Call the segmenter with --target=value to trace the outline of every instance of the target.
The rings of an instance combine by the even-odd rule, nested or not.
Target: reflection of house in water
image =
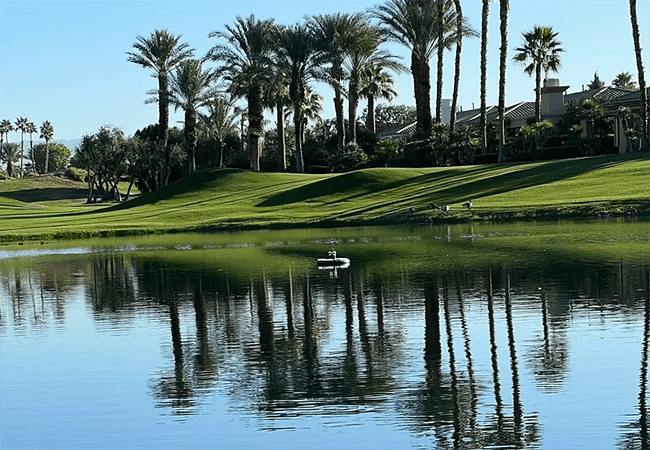
[[[613,117],[615,138],[614,145],[620,153],[625,153],[628,148],[625,131],[639,124],[641,91],[629,91],[608,86],[596,89],[585,89],[575,92],[567,93],[570,86],[560,84],[560,79],[550,78],[545,80],[541,92],[541,112],[542,120],[547,120],[558,126],[571,105],[578,106],[586,100],[593,99],[602,105],[606,117]],[[515,130],[530,123],[535,114],[535,101],[523,101],[506,107],[506,129]],[[407,138],[414,135],[416,122],[378,132],[379,139],[391,139]],[[460,110],[456,112],[456,128],[466,125],[480,126],[480,108],[474,108],[469,110]],[[487,106],[486,113],[488,123],[498,123],[498,109],[496,105]],[[449,124],[449,118],[451,114],[449,101],[443,101],[442,121]],[[631,118],[625,119],[620,117],[619,107],[630,108]],[[581,126],[583,136],[589,133],[589,125],[587,119],[582,119]]]

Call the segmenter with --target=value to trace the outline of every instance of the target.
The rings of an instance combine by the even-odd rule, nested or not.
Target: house
[[[560,84],[559,78],[549,78],[544,81],[544,85],[541,90],[541,112],[542,120],[547,120],[557,125],[563,118],[569,105],[578,105],[588,99],[597,100],[603,107],[606,116],[617,117],[615,129],[615,144],[619,149],[619,153],[625,153],[627,145],[624,129],[625,122],[618,112],[619,107],[624,106],[630,108],[633,114],[638,118],[640,99],[640,91],[633,92],[608,86],[597,89],[583,89],[577,92],[566,93],[570,86]],[[505,114],[506,129],[512,130],[517,129],[528,124],[535,115],[535,101],[524,101],[506,107]],[[456,111],[456,126],[471,125],[478,126],[480,122],[480,109],[465,110]],[[379,139],[409,137],[415,133],[415,123],[383,131],[378,134]],[[488,122],[496,122],[498,118],[498,108],[494,104],[486,108],[486,118]],[[583,134],[587,129],[586,119],[582,124]],[[443,112],[443,119],[447,115]]]
[[[619,153],[625,153],[628,151],[636,151],[632,146],[630,139],[629,130],[637,130],[641,129],[640,120],[641,98],[641,90],[635,91],[628,91],[624,94],[603,104],[604,112],[606,116],[614,117],[614,145],[619,149]],[[646,89],[646,99],[650,99],[650,87]],[[624,114],[623,107],[628,114]],[[636,141],[640,144],[639,140]]]

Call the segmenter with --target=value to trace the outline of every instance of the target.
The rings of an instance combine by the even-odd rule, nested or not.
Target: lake
[[[575,449],[648,449],[648,362],[650,338],[650,223],[640,219],[609,219],[579,222],[484,223],[414,227],[353,228],[166,235],[0,246],[0,448],[98,448],[356,449],[474,449],[478,448]],[[318,268],[314,263],[331,249],[352,261],[347,268]]]

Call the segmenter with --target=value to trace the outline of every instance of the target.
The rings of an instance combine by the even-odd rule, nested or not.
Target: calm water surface
[[[70,448],[379,449],[514,448],[547,449],[647,449],[648,444],[648,384],[650,228],[648,222],[601,221],[592,223],[488,224],[411,228],[369,228],[161,236],[26,247],[0,246],[0,448]],[[348,269],[319,270],[314,262],[333,248],[352,261]]]

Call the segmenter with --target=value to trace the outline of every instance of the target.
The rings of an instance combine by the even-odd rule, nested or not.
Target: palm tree
[[[594,77],[592,81],[588,84],[588,88],[591,90],[596,90],[601,88],[605,86],[605,84],[599,77],[596,70],[595,74],[594,72]]]
[[[46,144],[46,153],[45,160],[44,173],[47,173],[49,168],[49,145],[52,140],[54,136],[54,129],[51,123],[46,120],[41,126],[41,131],[40,138],[45,140]]]
[[[234,26],[225,25],[225,31],[217,31],[210,33],[209,37],[214,37],[225,40],[225,44],[219,43],[212,47],[206,57],[221,64],[217,69],[217,73],[225,78],[230,84],[229,88],[232,94],[245,97],[247,101],[248,117],[248,142],[250,154],[250,169],[256,171],[260,171],[260,158],[264,120],[264,89],[272,64],[272,52],[276,44],[274,39],[276,32],[276,27],[273,19],[261,20],[256,19],[254,14],[245,19],[237,17]]]
[[[30,135],[30,146],[29,157],[32,161],[32,167],[35,172],[36,172],[36,165],[35,158],[33,150],[33,135],[34,133],[38,133],[38,129],[34,123],[30,121],[27,122],[25,132]]]
[[[404,68],[394,55],[387,51],[378,48],[382,41],[381,35],[368,25],[363,25],[359,31],[358,38],[355,47],[350,49],[344,61],[344,67],[348,80],[348,143],[356,143],[356,126],[357,119],[356,114],[358,107],[360,95],[360,91],[362,87],[362,77],[367,69],[378,65],[398,71]]]
[[[646,87],[640,42],[640,34],[638,25],[636,0],[629,0],[629,4],[631,24],[633,35],[634,46],[637,66],[640,94],[641,98],[640,106],[640,115],[642,126],[642,136],[640,144],[642,148],[644,146],[650,141],[648,122],[648,111]]]
[[[637,89],[637,83],[633,79],[633,75],[628,72],[622,72],[618,73],[612,82],[612,86],[619,89],[625,89],[623,90],[633,91]]]
[[[450,0],[436,0],[438,15],[438,19],[437,26],[438,30],[436,46],[437,50],[437,78],[436,109],[435,122],[440,123],[442,119],[442,94],[443,88],[444,50],[449,50],[455,45],[457,46],[454,81],[454,90],[458,90],[458,84],[460,80],[460,54],[458,50],[458,42],[462,42],[463,38],[478,36],[475,30],[470,27],[466,19],[462,14],[462,10]]]
[[[293,108],[293,114],[295,137],[296,168],[298,172],[305,172],[302,143],[303,143],[304,113],[305,98],[309,82],[316,77],[318,67],[318,53],[315,37],[306,24],[297,24],[287,27],[278,28],[276,46],[277,66],[285,75],[289,82],[289,92]]]
[[[453,132],[455,128],[456,113],[459,89],[461,62],[462,44],[462,39],[457,39],[455,43],[456,47],[454,69],[454,81],[452,97],[450,121],[450,131]],[[456,32],[460,37],[463,27],[463,17],[461,1],[459,0],[454,0],[456,19]]]
[[[399,43],[411,51],[411,61],[410,68],[413,78],[416,109],[416,134],[420,136],[429,136],[432,128],[430,67],[429,63],[434,53],[438,39],[437,26],[439,14],[436,3],[426,0],[389,0],[386,4],[375,7],[370,13],[380,22],[381,30],[389,40]]]
[[[456,42],[454,38],[448,38],[449,33],[453,33],[453,36],[457,35],[454,17],[456,14],[456,10],[452,8],[452,2],[449,0],[436,0],[437,20],[436,24],[437,34],[437,41],[436,45],[437,51],[436,102],[436,113],[434,119],[436,123],[440,123],[442,116],[442,102],[444,59],[444,50],[449,48]],[[462,30],[459,34],[462,37]]]
[[[6,141],[8,141],[8,136],[9,132],[13,131],[13,126],[10,120],[6,119],[3,119],[0,123],[0,147]]]
[[[200,114],[201,121],[208,136],[212,136],[216,142],[216,154],[218,167],[223,167],[224,163],[224,155],[225,141],[228,136],[236,133],[238,129],[233,101],[225,96],[221,95],[215,95],[206,105],[209,114]]]
[[[177,109],[181,107],[184,111],[184,130],[186,154],[189,160],[189,174],[193,173],[196,169],[195,157],[197,141],[197,110],[202,107],[207,106],[214,96],[215,92],[212,83],[215,77],[213,73],[203,69],[202,61],[194,59],[187,59],[180,64],[170,81],[170,103]]]
[[[158,87],[156,99],[159,109],[159,117],[158,121],[160,142],[164,149],[165,158],[161,173],[161,185],[166,185],[170,161],[170,150],[168,142],[169,130],[169,100],[168,79],[173,69],[177,67],[180,63],[194,55],[194,49],[190,48],[188,44],[180,42],[182,35],[175,36],[166,30],[155,30],[148,39],[139,35],[132,47],[137,51],[125,53],[128,55],[127,61],[131,62],[153,71],[158,80]]]
[[[9,177],[14,177],[14,165],[20,158],[19,144],[15,143],[4,142],[0,148],[0,159],[6,162],[6,172]]]
[[[366,128],[373,133],[376,133],[375,110],[375,99],[383,99],[392,102],[397,95],[395,88],[395,82],[393,78],[389,73],[385,71],[385,67],[380,64],[374,64],[366,67],[363,77],[363,86],[360,91],[360,95],[366,98],[368,102],[366,120]]]
[[[488,153],[487,142],[487,98],[486,94],[487,76],[487,53],[488,31],[489,5],[491,0],[482,0],[481,40],[480,73],[480,122],[482,154]]]
[[[308,86],[305,93],[303,108],[303,118],[302,137],[303,147],[305,142],[307,125],[310,120],[315,121],[319,121],[323,111],[323,97]]]
[[[24,135],[27,131],[29,120],[23,117],[19,117],[15,123],[15,130],[21,132],[20,158],[21,163],[20,164],[20,170],[19,177],[22,178],[24,169]]]
[[[268,88],[267,96],[265,99],[265,106],[276,111],[277,146],[276,150],[277,154],[278,172],[285,172],[287,168],[286,155],[285,111],[285,107],[289,104],[289,89],[287,77],[279,68],[275,67],[272,71],[271,79]]]
[[[515,49],[517,52],[513,58],[516,63],[524,65],[529,64],[524,68],[524,72],[530,76],[535,75],[536,84],[535,91],[536,95],[535,108],[535,118],[536,122],[541,121],[541,95],[542,73],[543,71],[546,79],[549,71],[557,72],[561,65],[560,58],[560,53],[564,52],[564,49],[560,47],[561,43],[556,39],[558,34],[549,26],[536,26],[532,30],[522,34],[524,41],[523,45]]]
[[[500,54],[499,77],[498,111],[499,123],[499,154],[498,159],[502,162],[505,158],[505,141],[506,137],[505,128],[505,110],[506,82],[507,60],[507,53],[508,37],[507,26],[509,7],[509,0],[499,0],[500,6]]]
[[[344,114],[343,83],[345,76],[343,69],[343,61],[349,50],[355,47],[359,39],[359,30],[366,26],[366,18],[362,13],[348,14],[337,13],[330,15],[319,15],[312,17],[310,23],[317,40],[317,45],[324,62],[328,62],[330,65],[323,77],[332,87],[334,91],[334,100],[337,136],[337,150],[342,151],[346,141]]]

